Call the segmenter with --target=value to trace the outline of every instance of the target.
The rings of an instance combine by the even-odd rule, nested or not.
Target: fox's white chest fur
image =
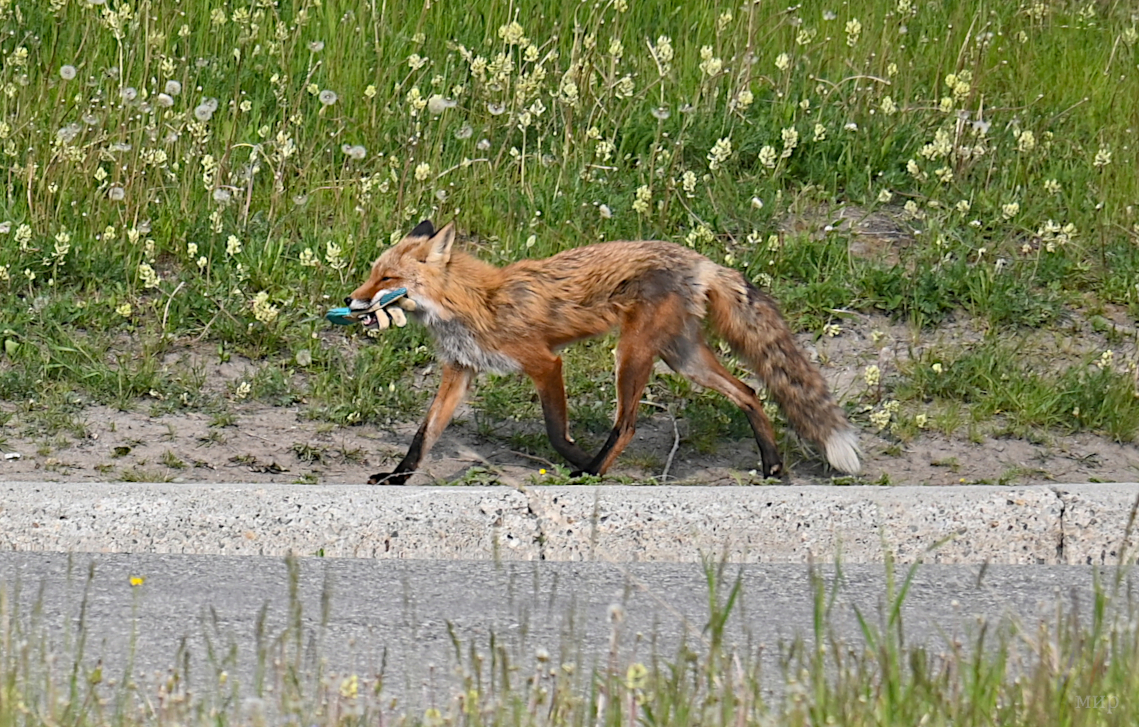
[[[517,361],[506,355],[493,351],[488,351],[479,345],[472,331],[461,322],[453,318],[445,321],[436,318],[428,323],[428,328],[434,337],[438,354],[444,361],[452,362],[479,372],[507,373],[516,372],[521,368]]]

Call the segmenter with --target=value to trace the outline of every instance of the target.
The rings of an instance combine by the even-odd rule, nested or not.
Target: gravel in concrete
[[[846,563],[880,562],[887,547],[903,562],[1034,564],[1110,564],[1133,559],[1134,544],[1120,551],[1139,489],[1137,484],[1089,484],[1048,487],[808,487],[538,486],[520,490],[504,487],[400,487],[263,485],[6,483],[0,486],[0,549],[20,551],[282,555],[411,559],[696,562],[705,554],[754,563],[804,563],[811,557],[827,563],[839,552]]]

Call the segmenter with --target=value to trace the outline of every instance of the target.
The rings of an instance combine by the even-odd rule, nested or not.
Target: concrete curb
[[[991,486],[921,487],[708,487],[640,486],[477,488],[261,485],[0,483],[0,550],[275,555],[426,559],[580,560],[689,562],[708,554],[738,562],[795,563],[833,560],[837,552],[846,563],[881,562],[885,545],[902,562],[1038,564],[1116,564],[1139,484],[1089,484],[1011,488]],[[1133,562],[1138,538],[1133,533],[1124,558]]]

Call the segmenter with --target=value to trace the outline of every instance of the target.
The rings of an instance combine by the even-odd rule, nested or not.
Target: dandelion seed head
[[[446,98],[439,94],[435,94],[430,97],[428,101],[427,107],[430,113],[436,116],[441,115],[444,111],[457,105],[456,101]]]
[[[167,80],[164,86],[164,92],[170,96],[179,96],[182,90],[182,86],[180,82],[176,80]]]
[[[505,106],[500,103],[491,102],[487,104],[487,109],[489,113],[493,116],[499,116],[505,112]]]
[[[120,93],[122,100],[127,103],[133,102],[138,96],[137,88],[127,86],[122,89]]]
[[[476,148],[480,151],[485,151],[490,149],[491,144],[490,139],[484,138],[477,141]]]
[[[473,129],[470,124],[464,124],[454,132],[454,137],[459,140],[464,140],[470,138],[473,134]]]
[[[156,98],[156,103],[160,106],[166,108],[173,106],[174,101],[173,97],[165,93],[159,93]]]
[[[315,40],[308,44],[308,49],[313,53],[318,53],[324,49],[324,42],[319,40]]]
[[[113,201],[122,201],[125,197],[125,190],[122,186],[114,185],[107,190],[108,198]]]
[[[318,94],[319,102],[325,106],[330,106],[336,103],[338,96],[333,90],[325,89]]]
[[[61,67],[59,72],[62,79],[65,80],[73,80],[77,75],[77,70],[75,66],[68,64]]]

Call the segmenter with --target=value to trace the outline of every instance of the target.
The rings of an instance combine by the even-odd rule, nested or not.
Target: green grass
[[[153,392],[168,406],[205,407],[198,382],[158,362],[187,346],[216,346],[263,364],[245,396],[273,404],[306,403],[311,414],[340,424],[408,418],[423,399],[400,382],[430,358],[423,332],[391,332],[369,346],[352,331],[331,333],[320,315],[352,289],[378,251],[422,218],[459,221],[485,257],[500,264],[606,238],[654,237],[687,243],[774,290],[795,326],[817,332],[841,320],[838,310],[879,311],[929,329],[962,312],[1004,330],[1056,325],[1073,307],[1115,305],[1139,315],[1138,202],[1139,44],[1128,4],[1040,1],[803,3],[789,10],[776,4],[570,3],[443,3],[229,2],[10,0],[0,5],[0,317],[0,398],[22,400],[78,390],[86,401],[128,408]],[[817,236],[777,231],[800,212],[842,204],[891,214],[915,233],[887,262],[853,256],[844,228]],[[590,391],[609,354],[597,347],[583,368],[568,367],[570,388]],[[482,395],[488,413],[525,409],[530,393],[514,389]],[[1074,375],[1072,400],[1096,398],[1104,384]],[[609,415],[575,403],[589,430]],[[1139,406],[1119,399],[1130,421]],[[1099,421],[1112,436],[1127,428]]]
[[[449,627],[454,653],[433,677],[426,707],[394,701],[388,685],[404,679],[383,666],[376,675],[332,674],[323,655],[336,647],[327,631],[334,595],[326,579],[319,614],[304,613],[299,593],[300,562],[288,558],[289,593],[283,625],[270,628],[264,607],[256,620],[254,653],[241,652],[214,617],[201,619],[208,654],[198,662],[184,645],[153,681],[133,669],[137,624],[123,626],[132,637],[125,670],[106,675],[86,619],[93,579],[91,568],[76,618],[62,631],[48,632],[41,600],[21,596],[19,587],[0,583],[0,724],[142,727],[281,723],[348,727],[367,724],[454,725],[764,725],[792,727],[831,724],[911,727],[917,725],[1072,727],[1133,724],[1139,716],[1139,638],[1134,601],[1124,592],[1127,570],[1097,571],[1091,603],[1077,604],[1058,598],[1053,616],[1030,624],[1011,619],[976,623],[954,633],[907,633],[904,606],[919,565],[901,569],[886,555],[886,586],[876,613],[856,610],[857,633],[839,633],[834,626],[844,576],[838,564],[830,577],[811,567],[812,628],[776,645],[736,644],[730,628],[745,593],[725,563],[704,562],[708,606],[703,629],[692,631],[674,652],[663,653],[654,633],[643,635],[630,650],[622,650],[622,607],[610,607],[611,648],[587,661],[576,642],[522,656],[494,632],[486,640],[464,641]],[[761,672],[761,651],[775,648],[781,665],[776,675]],[[135,600],[147,598],[145,579],[131,579]]]

